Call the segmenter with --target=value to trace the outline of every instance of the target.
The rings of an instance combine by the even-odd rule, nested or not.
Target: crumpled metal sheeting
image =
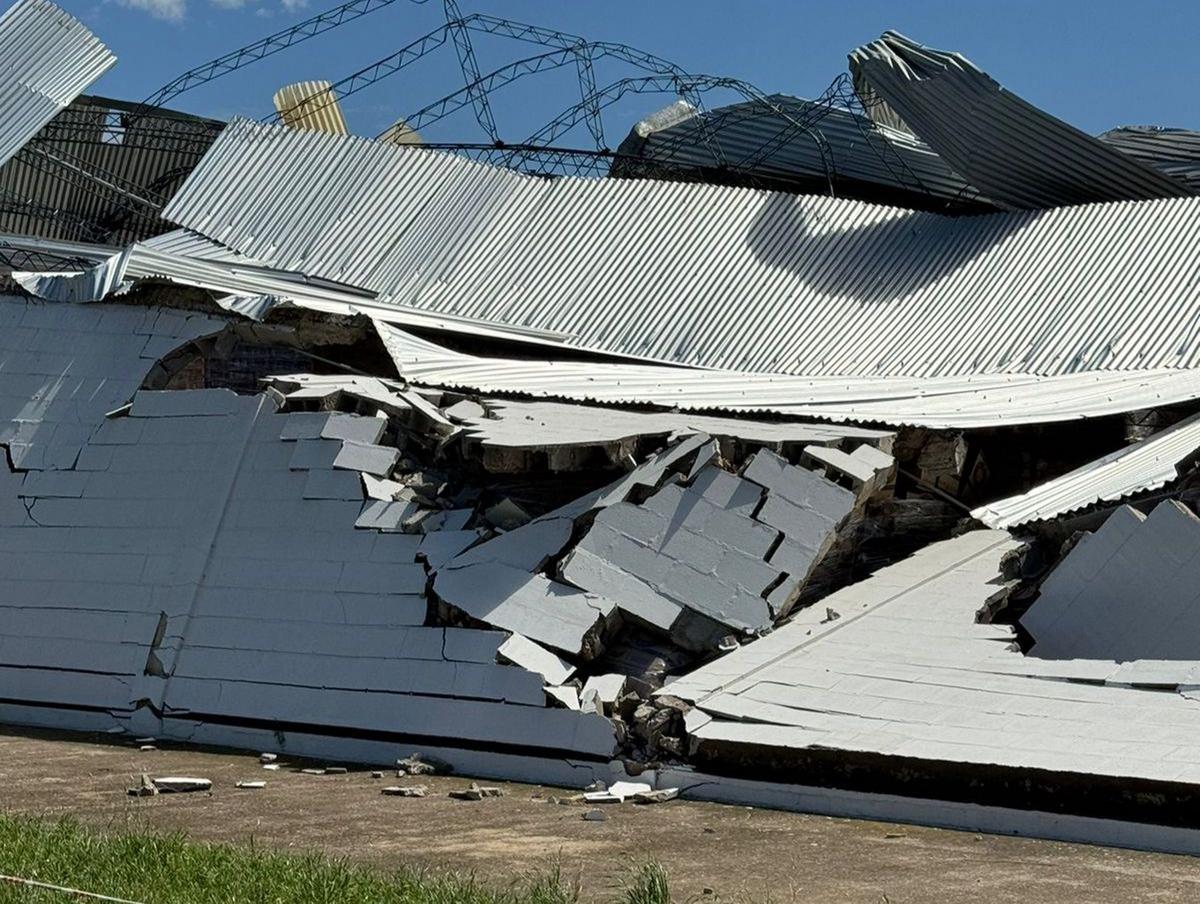
[[[1136,493],[1157,489],[1177,479],[1179,465],[1200,449],[1200,415],[1195,415],[1141,441],[1111,453],[1055,479],[1036,486],[1024,493],[989,503],[972,511],[972,516],[993,528],[1008,528],[1061,516],[1101,502],[1116,501]]]
[[[886,445],[892,437],[890,432],[857,428],[842,428],[819,424],[788,422],[780,423],[682,414],[677,412],[649,412],[627,411],[576,404],[482,399],[480,416],[450,416],[464,427],[466,438],[483,446],[504,449],[525,449],[592,446],[619,443],[641,437],[696,433],[705,433],[717,437],[729,437],[773,447],[800,444],[837,444],[852,439]]]
[[[931,49],[890,30],[879,39],[853,50],[848,57],[857,83],[864,83],[964,179],[998,205],[1016,210],[1095,202],[1178,197],[1191,194],[1187,186],[1053,117],[1005,89],[960,54]]]
[[[458,353],[376,320],[376,328],[402,376],[415,382],[459,389],[595,402],[648,404],[693,411],[768,412],[840,422],[850,421],[959,429],[1076,420],[1177,403],[1200,396],[1200,370],[1100,371],[1050,377],[1010,374],[925,379],[806,377],[630,364],[552,360],[488,358]]]
[[[130,253],[130,249],[115,254],[81,273],[40,273],[15,271],[11,274],[14,281],[32,295],[38,298],[63,303],[85,303],[100,300],[118,292],[124,283]]]
[[[1122,152],[1164,173],[1195,191],[1200,191],[1200,131],[1149,126],[1125,126],[1110,130],[1098,136],[1100,140],[1118,149]]]
[[[117,61],[116,57],[80,22],[47,0],[20,0],[0,16],[0,46],[3,50],[5,78],[0,79],[0,109],[6,111],[0,129],[0,163],[7,161],[62,109]]]
[[[637,124],[619,150],[669,171],[719,167],[709,143],[719,148],[734,173],[784,180],[834,180],[838,195],[856,194],[846,181],[859,182],[887,190],[912,193],[914,206],[977,200],[978,191],[969,185],[920,139],[901,131],[881,126],[850,110],[831,108],[815,113],[815,103],[786,95],[773,95],[768,99],[800,120],[815,118],[810,132],[797,131],[793,124],[765,110],[760,103],[750,101],[719,108],[684,119],[675,117],[656,129],[653,115]],[[615,165],[619,172],[626,165],[620,159]],[[825,154],[817,136],[828,150]],[[663,113],[674,112],[670,106]]]
[[[234,121],[171,202],[166,217],[270,265],[369,288],[386,303],[561,337],[571,346],[680,364],[788,374],[933,377],[1005,372],[1049,374],[1200,366],[1200,284],[1192,279],[1192,249],[1200,239],[1200,197],[952,218],[847,200],[648,180],[537,179],[435,152]]]
[[[340,315],[376,314],[406,325],[497,338],[514,338],[514,331],[482,322],[376,302],[373,293],[292,272],[271,268],[188,231],[178,230],[116,252],[103,246],[48,241],[37,238],[7,235],[0,237],[1,244],[24,249],[77,249],[79,255],[98,261],[92,268],[74,273],[19,273],[21,284],[26,290],[46,300],[84,302],[102,300],[128,280],[159,279],[220,293],[218,305],[258,320],[267,316],[276,306],[289,305]],[[538,332],[516,331],[523,342],[539,344],[559,344]]]

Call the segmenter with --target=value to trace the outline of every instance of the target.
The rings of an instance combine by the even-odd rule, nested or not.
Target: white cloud
[[[307,8],[308,4],[308,0],[281,0],[282,7],[288,12],[295,12]]]
[[[186,0],[120,0],[121,4],[129,8],[149,13],[152,17],[174,22],[182,21],[186,12]]]
[[[215,5],[227,9],[239,9],[247,5],[247,0],[210,0]]]

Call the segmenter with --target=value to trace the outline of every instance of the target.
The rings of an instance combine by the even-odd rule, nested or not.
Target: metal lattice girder
[[[472,89],[477,88],[490,92],[527,75],[563,66],[575,61],[580,54],[586,53],[592,61],[602,58],[613,58],[641,66],[645,55],[625,45],[606,42],[588,42],[584,42],[530,57],[508,64],[481,77],[476,86],[469,86],[430,104],[404,119],[412,128],[419,129],[443,118],[469,103]]]
[[[145,107],[161,106],[173,98],[198,85],[208,82],[391,4],[396,0],[352,0],[296,24],[185,72],[177,77],[146,99]],[[415,3],[423,3],[427,0],[409,0]]]
[[[467,90],[479,124],[492,141],[498,141],[499,137],[487,93],[480,86],[480,75],[469,31],[462,23],[463,19],[458,9],[456,0],[443,0],[447,23],[451,31]]]
[[[290,109],[302,106],[311,112],[321,109],[324,105],[338,101],[391,75],[422,58],[445,43],[451,32],[451,26],[445,25],[426,34],[392,54],[377,61],[324,89],[302,100]],[[288,110],[276,112],[260,121],[267,122],[280,122]]]

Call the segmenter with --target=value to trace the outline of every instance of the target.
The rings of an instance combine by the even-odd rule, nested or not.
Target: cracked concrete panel
[[[0,531],[0,562],[6,570],[0,603],[0,670],[8,697],[25,709],[64,704],[80,707],[75,725],[91,725],[95,709],[128,720],[143,697],[169,712],[188,707],[191,696],[205,700],[209,718],[279,718],[289,700],[305,702],[290,714],[300,721],[437,737],[446,725],[445,739],[514,743],[515,725],[560,752],[612,753],[612,727],[548,705],[542,674],[496,661],[505,634],[491,630],[427,627],[426,571],[417,556],[439,561],[477,539],[473,531],[414,536],[355,527],[367,501],[359,471],[333,470],[341,464],[384,472],[396,461],[396,449],[374,445],[386,425],[378,418],[278,414],[266,396],[240,396],[224,391],[136,392],[136,383],[104,410],[134,398],[122,416],[106,419],[98,410],[92,428],[81,432],[78,469],[28,477],[0,469]],[[467,732],[449,726],[443,711],[456,705],[460,721],[484,713]],[[471,710],[472,703],[486,702],[491,709]],[[157,716],[138,717],[151,729]]]
[[[339,412],[296,412],[290,414],[281,431],[280,438],[286,440],[319,439],[348,441],[366,444],[377,444],[387,424],[384,419]]]
[[[25,469],[72,468],[91,432],[102,423],[104,414],[127,403],[154,367],[156,360],[143,354],[149,338],[173,347],[221,330],[227,321],[200,314],[166,311],[162,308],[115,305],[49,305],[9,296],[0,296],[0,370],[5,374],[0,390],[0,444],[7,445],[14,466]]]
[[[599,715],[577,713],[564,709],[449,698],[266,685],[233,681],[222,682],[183,678],[172,685],[174,701],[172,716],[194,718],[217,713],[236,719],[259,719],[264,711],[264,700],[270,700],[272,717],[281,721],[336,728],[407,730],[446,739],[449,744],[457,740],[488,743],[500,747],[532,749],[607,758],[615,752],[613,724]]]
[[[399,452],[396,448],[348,441],[343,442],[331,466],[337,469],[351,470],[379,477],[386,477],[395,466],[399,458]]]
[[[768,489],[772,494],[800,508],[823,513],[832,520],[837,521],[849,514],[857,500],[854,493],[805,468],[793,466],[784,459],[768,450],[762,450],[754,455],[744,469],[742,476]]]
[[[1147,517],[1126,506],[1116,510],[1096,532],[1077,543],[1044,582],[1039,596],[1020,620],[1035,640],[1030,655],[1050,659],[1159,660],[1200,660],[1200,519],[1180,503],[1169,499],[1157,505]]]
[[[753,632],[771,626],[772,612],[763,594],[781,577],[779,571],[763,560],[780,535],[751,517],[763,494],[763,488],[710,465],[703,468],[690,488],[667,483],[640,505],[620,501],[598,512],[590,529],[564,559],[560,570],[565,581],[617,601],[623,611],[649,626],[670,634],[673,640],[691,650],[713,645],[727,631]]]
[[[517,633],[554,649],[573,655],[590,655],[595,649],[604,624],[616,608],[613,601],[511,566],[495,562],[445,569],[434,578],[434,590],[445,603],[485,623]]]
[[[669,684],[661,693],[693,701],[710,720],[689,720],[689,733],[701,752],[734,742],[778,758],[808,748],[953,763],[988,770],[980,774],[997,781],[997,768],[1040,769],[1083,775],[1193,781],[1200,777],[1200,729],[1176,687],[1134,688],[1117,684],[1122,678],[1178,680],[1195,673],[1196,661],[1127,669],[1111,661],[1079,660],[1057,663],[1021,655],[1011,626],[979,623],[979,614],[1007,593],[1003,563],[1023,546],[1003,531],[975,531],[926,547],[861,582],[841,588],[772,633]]]

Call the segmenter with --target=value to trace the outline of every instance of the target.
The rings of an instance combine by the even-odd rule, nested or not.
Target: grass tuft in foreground
[[[489,885],[471,876],[403,869],[390,875],[318,855],[298,856],[245,847],[188,842],[181,834],[129,833],[106,835],[88,831],[72,821],[48,822],[30,818],[0,816],[0,873],[7,874],[148,904],[419,904],[575,904],[580,888],[565,881],[559,870],[546,870],[509,885]],[[628,880],[619,904],[671,904],[666,873],[659,864],[646,864]],[[71,899],[60,893],[0,884],[0,902],[60,902]]]

